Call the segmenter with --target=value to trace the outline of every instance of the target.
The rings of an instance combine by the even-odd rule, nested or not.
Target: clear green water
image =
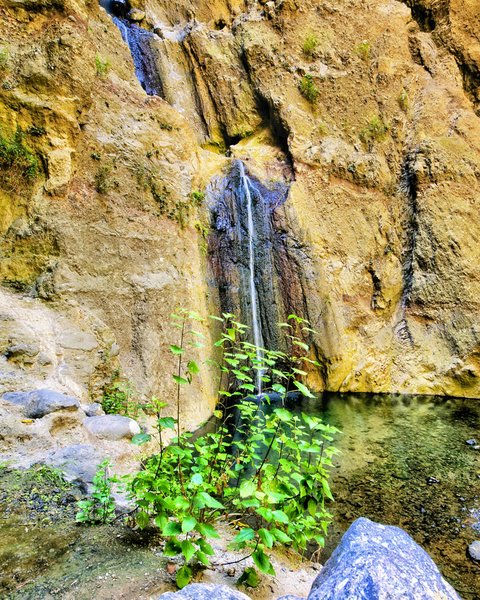
[[[299,409],[324,416],[325,420],[342,430],[335,442],[341,453],[336,457],[331,483],[336,501],[331,507],[334,517],[327,543],[320,560],[326,560],[344,532],[356,517],[365,516],[377,521],[402,527],[432,556],[444,575],[466,600],[480,599],[480,568],[466,556],[467,544],[480,537],[480,452],[465,443],[473,437],[480,443],[480,400],[471,400],[383,395],[331,395],[302,403]],[[145,599],[154,597],[166,589],[164,563],[160,556],[160,541],[153,536],[142,536],[122,526],[91,528],[78,527],[74,523],[75,506],[68,489],[56,491],[55,482],[42,495],[57,497],[55,509],[43,510],[43,499],[23,499],[25,482],[4,476],[0,481],[0,598],[29,600],[59,598],[68,600]]]
[[[323,415],[325,420],[343,431],[337,436],[336,445],[342,452],[336,457],[331,483],[336,501],[331,507],[334,517],[326,547],[321,558],[322,562],[328,557],[352,521],[360,515],[383,523],[402,527],[430,554],[446,578],[450,581],[465,600],[480,599],[480,566],[474,564],[466,555],[468,544],[480,537],[480,451],[465,443],[474,437],[480,444],[480,400],[449,399],[417,396],[328,394],[319,399],[302,403],[302,410]]]

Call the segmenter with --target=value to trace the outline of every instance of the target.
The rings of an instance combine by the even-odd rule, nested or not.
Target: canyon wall
[[[289,293],[318,332],[314,343],[321,368],[314,382],[319,389],[480,396],[480,324],[478,300],[480,289],[480,19],[473,0],[368,0],[247,2],[135,0],[113,6],[126,26],[147,31],[145,55],[158,70],[160,96],[148,95],[139,83],[132,56],[110,14],[94,0],[0,0],[0,74],[1,187],[0,192],[1,361],[2,391],[48,386],[86,398],[98,399],[105,384],[118,370],[132,381],[142,395],[173,396],[170,374],[175,366],[167,346],[177,340],[169,316],[178,305],[206,314],[219,312],[219,293],[209,258],[209,189],[229,172],[233,159],[243,159],[250,173],[263,182],[281,182],[290,188],[287,199],[272,217],[296,279]],[[185,425],[192,426],[211,414],[215,385],[212,370],[206,365],[184,404]],[[205,362],[210,353],[204,348],[197,357]]]

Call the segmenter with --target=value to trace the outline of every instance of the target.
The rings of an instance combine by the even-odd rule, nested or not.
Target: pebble
[[[466,444],[470,446],[476,446],[477,444],[477,443],[476,439],[472,438],[467,440],[466,439]]]
[[[480,541],[477,540],[473,542],[468,546],[468,554],[471,559],[476,562],[480,562]]]

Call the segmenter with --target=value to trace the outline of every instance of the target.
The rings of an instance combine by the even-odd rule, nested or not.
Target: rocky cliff
[[[167,346],[176,340],[168,315],[179,305],[206,314],[219,311],[220,299],[210,262],[208,190],[229,171],[232,159],[240,157],[259,180],[289,185],[288,198],[273,216],[295,280],[289,300],[317,328],[316,351],[322,367],[316,382],[319,389],[479,396],[480,392],[480,218],[480,20],[475,0],[361,0],[313,1],[281,0],[264,2],[131,0],[130,4],[89,0],[0,0],[0,73],[0,240],[2,388],[7,391],[47,386],[88,399],[96,399],[114,371],[120,369],[142,394],[169,397],[172,362]],[[186,424],[192,426],[211,413],[214,391],[211,374],[206,365],[184,408]]]

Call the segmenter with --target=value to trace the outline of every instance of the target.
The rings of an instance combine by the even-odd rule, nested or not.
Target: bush
[[[313,77],[308,74],[303,76],[301,80],[299,85],[299,89],[301,93],[310,103],[314,104],[317,100],[320,93],[314,82]]]
[[[288,410],[285,406],[288,391],[293,389],[308,397],[313,396],[301,380],[306,374],[302,367],[306,364],[319,364],[308,357],[309,346],[294,334],[296,329],[311,332],[306,321],[292,315],[282,326],[287,329],[292,348],[292,355],[257,348],[245,339],[246,327],[226,313],[221,320],[223,332],[216,345],[223,355],[216,364],[219,370],[220,404],[214,414],[217,420],[215,431],[195,436],[189,433],[181,434],[180,409],[181,393],[199,372],[199,366],[190,356],[192,349],[201,344],[202,335],[194,327],[199,318],[195,313],[182,312],[175,315],[180,334],[178,344],[169,347],[177,362],[175,373],[177,418],[161,414],[168,404],[155,400],[157,453],[146,461],[145,468],[134,476],[130,486],[132,498],[138,508],[136,520],[139,527],[146,527],[153,522],[166,538],[165,556],[183,555],[184,564],[177,572],[177,585],[182,588],[190,581],[196,564],[208,566],[214,550],[208,540],[220,537],[214,523],[221,517],[226,518],[240,530],[232,542],[236,549],[246,549],[260,571],[275,575],[268,553],[276,545],[287,545],[304,552],[310,540],[323,547],[330,516],[325,503],[332,498],[328,482],[328,469],[335,451],[331,444],[334,428],[324,424],[319,418]],[[267,393],[261,400],[253,398],[258,370]],[[140,433],[131,440],[138,445],[153,440],[152,434]],[[166,433],[170,430],[177,434],[170,445],[165,444]],[[277,400],[270,402],[268,394],[274,393]]]
[[[24,143],[24,136],[20,129],[17,129],[16,133],[11,137],[4,136],[0,130],[0,170],[2,173],[1,178],[4,184],[15,191],[23,184],[31,183],[38,175],[39,171],[39,162],[36,156]]]
[[[143,408],[140,403],[135,397],[135,392],[131,383],[121,379],[117,375],[104,389],[103,397],[101,401],[102,407],[106,414],[117,414],[137,418]]]
[[[318,47],[320,42],[318,38],[315,34],[309,34],[305,39],[303,43],[302,50],[305,55],[309,57],[313,57]]]
[[[89,498],[77,502],[77,507],[80,509],[76,516],[76,521],[80,523],[90,524],[99,523],[108,523],[114,520],[115,516],[115,502],[112,495],[112,486],[116,481],[116,477],[108,477],[108,471],[111,465],[109,461],[105,459],[98,467],[93,480],[93,491]]]

